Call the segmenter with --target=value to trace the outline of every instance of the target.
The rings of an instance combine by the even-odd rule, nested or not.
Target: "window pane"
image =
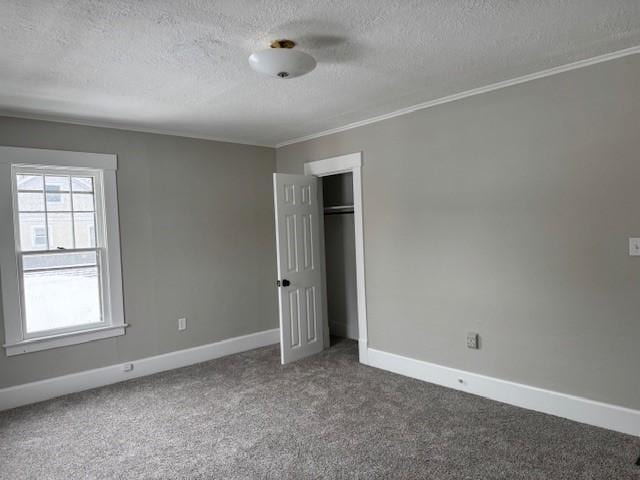
[[[18,211],[44,211],[44,197],[43,193],[18,192]]]
[[[47,192],[55,192],[64,191],[69,192],[70,188],[69,177],[67,176],[45,176],[45,187]]]
[[[39,254],[29,254],[23,256],[23,269],[27,271],[45,269],[68,268],[76,267],[97,266],[97,255],[95,251],[90,252],[84,252],[62,253],[53,254],[49,253]]]
[[[30,258],[30,262],[39,262],[48,265],[49,270],[24,271],[24,289],[26,330],[29,333],[101,322],[102,320],[100,298],[99,266],[65,268],[70,263],[74,263],[70,255],[64,255],[48,254]]]
[[[96,234],[94,213],[74,213],[74,224],[76,248],[92,248],[96,246]]]
[[[69,249],[74,247],[73,242],[72,217],[71,213],[48,213],[48,231],[50,238],[49,243],[50,249],[63,248]]]
[[[72,188],[74,192],[93,192],[93,177],[72,177]]]
[[[17,186],[18,190],[34,190],[43,191],[43,177],[36,175],[17,175]]]
[[[54,193],[46,192],[47,210],[50,211],[71,211],[70,193]]]
[[[73,211],[94,211],[94,197],[92,193],[73,193]]]
[[[20,242],[22,251],[45,250],[47,249],[47,233],[44,213],[19,213]]]

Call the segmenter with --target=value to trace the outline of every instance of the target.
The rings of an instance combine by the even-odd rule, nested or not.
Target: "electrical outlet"
[[[127,363],[122,365],[122,371],[125,372],[129,372],[133,371],[134,367],[134,364],[132,363]]]
[[[640,256],[640,238],[629,238],[629,255],[632,256]]]
[[[187,326],[187,322],[186,318],[179,318],[178,321],[178,330],[181,331],[186,330]]]
[[[476,333],[471,332],[467,334],[467,336],[466,343],[468,348],[473,349],[478,349],[479,347],[479,335]]]

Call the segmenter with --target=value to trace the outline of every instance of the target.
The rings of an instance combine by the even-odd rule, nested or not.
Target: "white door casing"
[[[275,173],[274,178],[274,191],[278,277],[278,292],[280,327],[281,362],[285,364],[320,352],[324,345],[324,313],[326,309],[323,287],[321,244],[320,234],[323,220],[318,194],[318,178],[310,176],[282,174]]]

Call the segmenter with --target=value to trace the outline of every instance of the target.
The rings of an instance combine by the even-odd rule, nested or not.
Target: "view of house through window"
[[[23,311],[25,334],[35,336],[40,335],[44,332],[73,330],[85,325],[90,326],[102,322],[101,261],[96,223],[101,213],[97,207],[95,186],[97,177],[93,175],[63,175],[56,171],[40,171],[36,169],[16,169],[15,180],[17,201],[16,238],[20,238],[18,250],[21,263]]]

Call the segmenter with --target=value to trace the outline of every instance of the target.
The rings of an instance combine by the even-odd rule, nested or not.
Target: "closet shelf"
[[[341,205],[337,206],[330,206],[324,207],[324,214],[326,215],[339,214],[343,214],[354,213],[354,206],[352,205]]]

